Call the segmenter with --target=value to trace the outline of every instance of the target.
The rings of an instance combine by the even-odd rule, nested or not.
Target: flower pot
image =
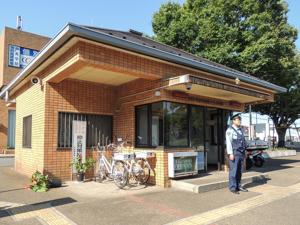
[[[51,179],[49,182],[50,187],[53,188],[57,188],[62,186],[62,184],[61,180],[57,179]]]
[[[77,181],[82,182],[84,181],[84,173],[77,173],[76,176]]]

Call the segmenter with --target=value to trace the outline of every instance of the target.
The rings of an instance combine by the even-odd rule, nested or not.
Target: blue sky
[[[1,2],[0,25],[0,31],[5,26],[16,27],[16,16],[21,15],[23,19],[23,30],[52,37],[68,22],[117,29],[128,30],[129,28],[144,32],[149,35],[153,34],[152,31],[151,21],[153,13],[159,9],[160,5],[169,0],[97,0],[86,0],[82,1],[76,0],[63,0],[40,1],[34,0],[20,1],[10,1],[6,0]],[[289,8],[289,22],[296,27],[300,31],[300,0],[288,0]],[[298,38],[297,43],[298,50],[300,48],[300,41]],[[185,0],[172,0],[181,3]]]

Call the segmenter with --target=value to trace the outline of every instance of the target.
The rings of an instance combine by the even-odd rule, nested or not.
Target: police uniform
[[[234,156],[234,160],[229,160],[230,171],[229,174],[229,187],[230,191],[235,192],[237,192],[242,189],[246,191],[245,189],[241,188],[241,179],[242,175],[243,167],[246,151],[246,141],[243,132],[241,128],[236,128],[232,126],[230,126],[226,131],[226,144],[227,154],[229,155],[233,154]],[[240,114],[237,114],[233,116],[232,115],[231,120],[232,120],[236,117],[240,116]]]

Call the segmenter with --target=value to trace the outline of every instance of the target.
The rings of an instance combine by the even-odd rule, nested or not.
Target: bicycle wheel
[[[264,163],[264,161],[262,157],[255,157],[254,162],[255,166],[258,167],[262,167]]]
[[[138,159],[136,163],[136,166],[140,167],[140,172],[137,177],[140,184],[146,184],[148,181],[150,177],[150,173],[151,171],[150,167],[148,163],[145,159]]]
[[[104,165],[100,165],[99,172],[99,177],[98,175],[99,182],[102,182],[106,177],[106,169]]]
[[[122,189],[127,185],[128,181],[128,171],[125,165],[122,161],[116,161],[112,169],[112,174],[114,182],[118,188]]]

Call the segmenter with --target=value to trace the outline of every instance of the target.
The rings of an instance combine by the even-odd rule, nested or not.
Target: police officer
[[[231,192],[235,194],[239,194],[239,191],[245,192],[249,191],[248,190],[242,187],[241,184],[241,180],[244,162],[245,157],[246,153],[246,141],[243,132],[241,128],[241,117],[240,113],[236,113],[238,114],[234,114],[231,118],[232,122],[232,125],[228,127],[227,131],[226,132],[226,143],[227,153],[229,157],[229,164],[230,168],[229,177],[229,188]]]

